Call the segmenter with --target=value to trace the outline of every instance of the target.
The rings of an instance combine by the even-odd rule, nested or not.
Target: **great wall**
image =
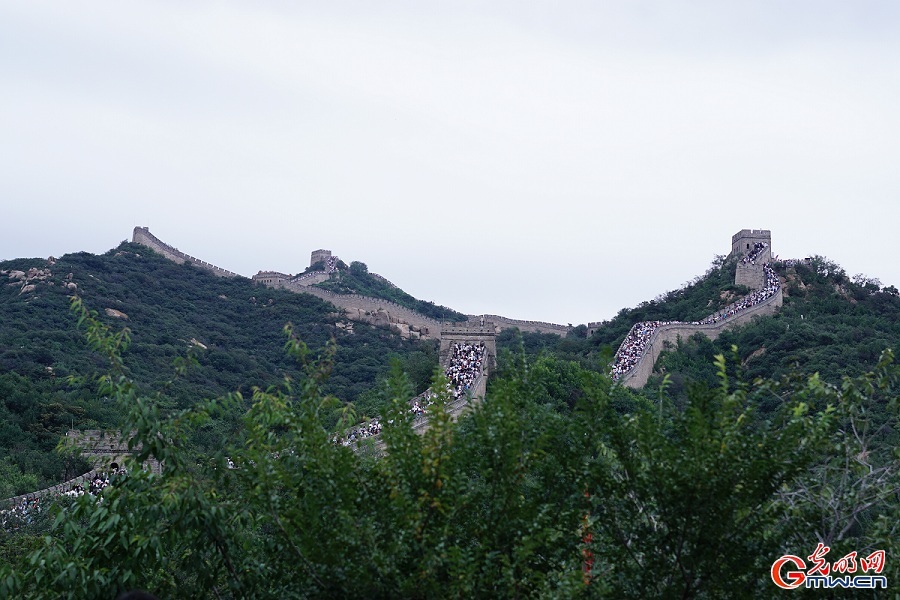
[[[311,256],[311,266],[321,262],[330,263],[329,270],[314,270],[294,276],[272,271],[260,271],[252,279],[259,284],[315,296],[342,309],[348,319],[392,328],[402,336],[440,339],[440,364],[446,368],[452,343],[485,343],[486,359],[482,372],[466,395],[450,403],[447,410],[456,419],[471,403],[484,397],[487,379],[496,362],[496,334],[506,328],[564,336],[573,328],[552,323],[511,319],[497,315],[467,315],[467,322],[443,323],[391,301],[354,294],[339,294],[313,286],[331,278],[335,259],[328,250],[315,250]],[[778,281],[775,291],[759,302],[733,313],[728,313],[727,309],[709,316],[703,323],[668,322],[654,326],[632,367],[615,377],[620,384],[633,388],[644,387],[661,352],[677,342],[699,333],[714,340],[725,330],[746,324],[756,318],[774,314],[783,304],[783,292]],[[84,455],[93,458],[95,468],[69,481],[3,501],[6,506],[36,501],[41,498],[63,494],[77,485],[83,485],[130,453],[117,441],[105,448],[110,439],[100,431],[72,432],[67,434],[71,443],[79,447]],[[744,229],[733,235],[731,255],[738,260],[734,283],[753,289],[748,298],[768,284],[766,270],[772,259],[770,230]],[[240,277],[240,275],[186,254],[160,240],[145,227],[134,227],[133,242],[143,245],[180,264],[188,263],[223,277]],[[420,434],[428,427],[427,419],[419,418],[412,425]],[[602,323],[592,322],[587,325],[589,337]],[[627,342],[626,337],[616,354],[617,360]],[[150,468],[159,469],[158,463],[151,463]],[[382,442],[376,441],[376,448],[381,448]],[[393,286],[387,279],[376,277]]]
[[[314,286],[331,278],[334,269],[308,271],[295,276],[273,271],[260,271],[251,278],[254,282],[270,287],[285,289],[293,292],[310,294],[328,302],[343,310],[348,319],[393,328],[403,337],[416,337],[438,339],[440,335],[441,322],[392,301],[355,294],[339,294]],[[132,241],[150,248],[176,263],[188,263],[224,277],[239,277],[239,275],[186,254],[162,241],[150,232],[148,227],[134,227]],[[554,334],[564,336],[572,327],[552,323],[512,319],[497,315],[467,315],[470,322],[480,321],[482,317],[494,323],[498,332],[503,329],[518,328],[523,331]],[[336,260],[329,250],[319,249],[311,253],[310,267]],[[397,287],[385,278],[374,273],[369,274],[391,286]]]
[[[732,249],[731,256],[738,260],[736,267],[735,284],[747,287],[753,291],[747,296],[698,322],[689,323],[679,322],[670,322],[659,324],[636,323],[618,350],[614,359],[613,376],[623,385],[633,388],[640,388],[646,385],[661,352],[682,339],[687,339],[698,333],[715,340],[723,331],[746,324],[755,318],[774,314],[783,304],[783,290],[777,277],[768,265],[772,260],[770,231],[744,229],[732,236]],[[633,332],[642,326],[653,332],[648,338],[641,341],[640,353],[633,366],[621,373],[616,373],[615,366],[621,362],[622,355]],[[730,308],[743,304],[748,305],[739,309]],[[751,298],[755,299],[752,303],[747,300]]]
[[[179,264],[189,263],[210,271],[217,276],[228,277],[239,277],[239,274],[226,270],[186,254],[173,247],[166,244],[160,240],[150,232],[148,227],[134,227],[132,242],[151,248],[168,259]]]
[[[449,325],[392,301],[355,294],[340,294],[315,286],[335,276],[337,259],[330,250],[318,249],[311,252],[310,270],[294,275],[271,271],[260,271],[251,278],[257,284],[312,295],[337,306],[349,320],[390,328],[404,337],[442,339],[442,329]],[[727,318],[716,318],[710,323],[666,323],[657,327],[632,368],[616,377],[621,384],[635,388],[645,385],[660,353],[668,345],[698,333],[714,339],[724,330],[747,323],[755,317],[773,314],[782,305],[783,297],[780,288],[772,296]],[[771,231],[765,230],[743,229],[732,236],[731,255],[739,259],[759,248],[758,255],[751,261],[738,260],[734,283],[758,291],[767,284],[763,266],[771,261]],[[572,330],[571,326],[544,322],[512,319],[498,315],[469,315],[462,327],[474,327],[480,323],[491,322],[496,333],[513,327],[526,332],[548,333],[563,336]],[[134,228],[133,242],[144,245],[179,263],[189,263],[208,270],[219,276],[234,277],[239,275],[186,254],[161,241],[145,227]],[[591,322],[587,325],[589,337],[602,323]],[[393,286],[387,279],[373,273],[376,278]],[[620,346],[617,356],[623,351]]]

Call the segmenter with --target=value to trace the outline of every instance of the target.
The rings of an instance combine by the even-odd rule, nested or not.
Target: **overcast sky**
[[[260,269],[295,273],[307,267],[311,250],[326,247],[346,261],[359,260],[412,294],[466,312],[575,324],[604,319],[703,274],[715,255],[729,252],[731,235],[744,227],[772,229],[774,252],[784,258],[823,254],[846,268],[900,286],[896,228],[900,207],[900,3],[891,1],[530,2],[526,1],[380,2],[18,2],[0,2],[0,259],[110,250],[140,225],[187,253],[250,277]]]

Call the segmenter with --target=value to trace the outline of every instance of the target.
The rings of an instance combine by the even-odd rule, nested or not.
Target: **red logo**
[[[887,578],[881,575],[885,565],[886,554],[884,550],[876,550],[863,559],[854,550],[833,563],[826,560],[826,555],[831,551],[829,547],[820,542],[816,548],[806,559],[810,564],[810,568],[804,560],[794,555],[784,555],[773,563],[770,573],[772,581],[781,589],[795,589],[801,586],[812,589],[848,588],[869,589],[887,589]],[[850,575],[861,571],[862,575]]]
[[[793,555],[785,555],[774,562],[771,571],[771,577],[774,583],[779,587],[783,589],[794,589],[802,585],[806,578],[806,574],[802,571],[788,571],[784,574],[789,581],[786,582],[781,573],[782,568],[787,562],[792,562],[797,569],[807,569],[804,561],[798,557]]]

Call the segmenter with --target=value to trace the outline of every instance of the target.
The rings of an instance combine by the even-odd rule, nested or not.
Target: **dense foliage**
[[[102,503],[89,495],[58,508],[47,538],[17,538],[22,547],[38,545],[27,557],[12,558],[0,576],[1,593],[16,598],[112,598],[123,589],[143,587],[164,597],[201,598],[465,597],[756,598],[775,594],[767,572],[774,559],[786,553],[807,554],[819,540],[831,545],[836,559],[850,551],[888,550],[888,581],[896,581],[900,515],[897,454],[869,426],[876,406],[890,427],[897,427],[899,369],[888,352],[872,372],[832,387],[816,377],[747,383],[728,377],[725,357],[716,357],[717,386],[690,386],[683,411],[662,390],[654,405],[613,384],[604,376],[546,356],[532,362],[521,356],[506,367],[508,376],[492,384],[487,399],[454,425],[440,400],[430,407],[431,428],[422,436],[413,432],[406,403],[413,390],[396,368],[383,392],[389,402],[382,453],[333,445],[322,419],[323,384],[331,367],[332,346],[315,360],[305,344],[291,336],[287,347],[303,366],[303,376],[271,389],[256,389],[239,435],[212,453],[197,454],[190,445],[191,433],[243,401],[238,393],[169,413],[125,376],[118,354],[124,339],[83,311],[89,343],[111,363],[100,393],[114,399],[141,450],[137,462],[151,455],[163,460],[162,474],[154,475],[131,464],[131,474],[102,492]],[[758,408],[774,396],[779,407],[765,416]],[[577,396],[570,405],[569,387],[577,381]]]
[[[281,352],[283,326],[290,321],[300,336],[319,347],[334,337],[337,343],[333,372],[322,391],[339,399],[329,417],[333,421],[340,415],[373,415],[382,409],[372,390],[386,374],[391,357],[397,357],[414,376],[417,387],[424,390],[438,359],[434,342],[405,341],[388,331],[357,323],[351,332],[336,326],[338,318],[334,307],[312,296],[260,287],[243,278],[219,278],[202,269],[169,261],[143,246],[125,243],[101,256],[79,253],[62,256],[52,264],[42,259],[22,259],[0,263],[7,285],[0,286],[0,468],[7,472],[5,497],[27,492],[87,471],[85,464],[53,453],[61,435],[71,428],[119,428],[122,415],[112,402],[96,396],[91,382],[102,364],[85,349],[69,310],[69,296],[76,292],[90,305],[98,308],[103,322],[128,326],[132,341],[127,352],[127,375],[144,388],[156,390],[160,407],[171,410],[191,407],[199,399],[239,390],[249,395],[254,387],[266,388],[280,383],[285,376],[298,377],[301,371]],[[245,407],[198,434],[206,445],[215,446],[230,435]],[[186,356],[194,365],[187,377],[172,380],[171,361]],[[22,288],[26,282],[9,276],[15,271],[27,272],[31,268],[46,272],[31,279],[34,289]]]
[[[385,280],[368,272],[367,266],[363,262],[354,261],[348,266],[338,262],[337,272],[331,279],[316,285],[339,294],[348,294],[353,293],[388,300],[416,311],[433,319],[444,321],[467,321],[467,316],[442,305],[438,305],[430,301],[419,300]]]

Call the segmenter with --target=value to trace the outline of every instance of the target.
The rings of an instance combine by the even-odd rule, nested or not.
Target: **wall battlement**
[[[210,271],[217,276],[226,277],[240,277],[240,275],[217,266],[184,253],[173,247],[166,244],[150,233],[149,228],[137,226],[133,232],[133,243],[141,244],[157,252],[172,261],[181,264],[186,262]]]

